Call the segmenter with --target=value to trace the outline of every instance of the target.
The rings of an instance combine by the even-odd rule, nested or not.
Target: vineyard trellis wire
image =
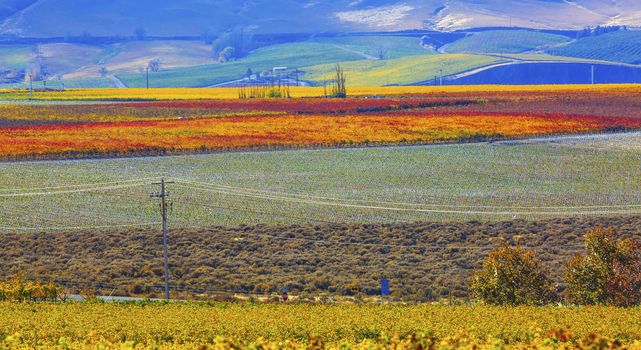
[[[9,164],[0,164],[0,183],[0,232],[32,234],[72,231],[85,235],[95,231],[154,231],[160,228],[157,204],[148,197],[154,189],[150,184],[163,175],[176,182],[170,189],[174,203],[174,211],[170,218],[170,228],[203,230],[216,226],[235,227],[242,225],[267,224],[291,225],[310,224],[328,227],[345,223],[370,223],[455,222],[480,220],[499,221],[578,217],[637,215],[641,212],[641,185],[636,181],[641,157],[638,151],[614,151],[527,144],[523,145],[463,145],[385,149],[323,150],[267,153],[246,153],[163,158]],[[290,235],[236,231],[220,232],[218,239],[233,242],[240,238],[263,240],[276,249],[288,249],[288,242],[298,242],[310,249],[377,249],[429,254],[445,252],[452,258],[471,251],[484,253],[492,248],[491,244],[480,246],[458,244],[440,245],[435,242],[400,241],[384,244],[334,236]],[[567,242],[561,249],[576,251],[582,248],[580,242]],[[542,252],[556,247],[526,246]]]
[[[416,208],[418,206],[432,206],[419,203],[406,204],[415,208],[395,207],[376,205],[367,205],[351,204],[338,201],[320,201],[312,199],[307,199],[286,196],[288,194],[276,195],[270,195],[256,194],[239,191],[232,191],[221,188],[211,187],[201,187],[190,185],[183,185],[179,180],[177,186],[194,190],[248,197],[254,199],[265,199],[279,201],[288,201],[300,204],[306,204],[343,207],[361,209],[367,209],[393,211],[405,211],[423,213],[464,214],[505,215],[530,215],[534,214],[557,215],[565,215],[575,213],[570,211],[561,211],[553,212],[541,211],[539,212],[531,210],[521,212],[515,211],[489,211],[467,210],[427,209]],[[578,209],[619,208],[623,209],[636,208],[641,208],[641,205],[620,205],[618,206],[595,206],[573,207],[566,207],[568,209]],[[582,212],[577,214],[599,215],[597,214],[622,214],[628,211],[600,211]],[[526,207],[499,207],[495,206],[490,208],[507,210],[518,209],[529,209]],[[556,209],[563,209],[564,207],[533,207],[530,209],[541,209],[545,208]],[[475,205],[467,208],[477,208]],[[461,206],[455,206],[458,208],[465,208]]]
[[[437,205],[414,203],[394,203],[398,206],[390,206],[385,202],[381,202],[350,200],[345,201],[337,198],[329,198],[320,200],[313,196],[306,197],[298,194],[256,190],[247,188],[233,188],[200,182],[196,183],[189,180],[175,179],[177,188],[184,188],[192,192],[196,191],[241,197],[245,197],[251,200],[265,200],[279,202],[287,202],[302,206],[306,205],[334,207],[378,211],[469,215],[512,216],[547,215],[554,216],[589,215],[606,215],[629,214],[636,211],[641,206],[637,205],[570,206],[563,210],[556,210],[564,208],[558,206],[542,207],[534,207],[530,210],[526,207],[493,206],[489,208],[484,208],[456,206],[455,209],[442,208]],[[91,184],[75,185],[84,188],[79,189],[41,192],[34,192],[30,190],[20,193],[16,192],[0,194],[0,197],[14,197],[55,196],[82,193],[95,192],[115,197],[122,196],[131,202],[132,198],[118,193],[105,194],[103,192],[145,186],[145,182],[138,182],[124,185],[114,185],[103,187],[91,187]],[[144,222],[92,225],[28,226],[1,225],[0,230],[5,231],[50,231],[118,228],[155,225],[157,221],[148,220]],[[208,207],[212,209],[220,209],[235,210],[240,212],[269,215],[281,215],[276,212],[233,206],[229,208],[219,206],[215,207],[210,204],[195,204],[194,207]],[[301,221],[320,222],[334,222],[330,220],[311,217],[292,216],[285,214],[283,217],[291,216],[291,218]],[[188,198],[190,202],[199,203],[192,198]],[[205,196],[202,200],[211,200]],[[183,203],[189,207],[192,203]]]
[[[538,215],[552,216],[619,215],[636,213],[641,208],[641,204],[614,204],[574,206],[489,206],[469,204],[465,205],[429,203],[401,202],[367,199],[357,199],[310,195],[245,187],[231,186],[174,177],[175,187],[184,189],[186,202],[180,205],[190,206],[191,202],[196,203],[195,207],[208,207],[212,209],[227,209],[241,212],[271,215],[280,215],[273,211],[259,210],[250,207],[232,206],[228,208],[209,204],[203,205],[202,201],[212,201],[211,197],[207,195],[196,198],[194,194],[216,194],[251,200],[262,200],[273,202],[291,203],[300,206],[314,206],[344,208],[367,211],[424,213],[432,214],[482,215],[493,216],[514,217]],[[60,196],[79,194],[101,196],[111,198],[122,198],[131,204],[137,201],[145,203],[146,197],[141,195],[137,197],[127,193],[113,192],[120,190],[148,187],[150,183],[151,179],[128,179],[110,182],[77,184],[34,188],[0,189],[0,198],[14,198]],[[1,225],[0,229],[5,231],[13,229],[23,231],[106,228],[145,226],[154,225],[156,221],[148,220],[144,222],[123,223],[107,225],[61,225],[56,227],[38,226],[31,227],[26,226]],[[291,218],[317,222],[336,222],[331,220],[298,215]]]
[[[306,196],[295,193],[287,193],[248,188],[225,186],[179,178],[175,178],[175,186],[192,190],[242,196],[252,199],[266,199],[276,201],[291,201],[298,204],[314,204],[362,209],[435,213],[480,214],[497,215],[508,215],[531,214],[532,211],[519,212],[515,211],[495,211],[424,209],[420,207],[441,207],[439,204],[404,203],[394,202],[375,202],[368,200],[343,199],[332,197]],[[72,190],[67,190],[40,192],[33,192],[44,188],[25,188],[18,192],[14,189],[1,189],[10,193],[0,195],[10,197],[51,196],[90,192],[102,192],[149,185],[145,180],[125,180],[106,183],[93,183],[46,187],[46,189],[59,188],[77,188]],[[73,230],[112,229],[135,227],[148,227],[160,224],[159,220],[126,224],[104,225],[70,226],[36,226],[32,227],[18,226],[0,226],[1,231],[28,231],[39,232]],[[221,209],[268,215],[274,215],[331,224],[333,221],[293,215],[279,214],[267,211],[260,211],[234,206],[226,206],[205,204],[194,201],[195,206],[213,209]],[[621,211],[604,210],[602,211],[574,212],[570,211],[543,211],[537,213],[544,214],[561,215],[574,214],[595,215],[628,213]],[[601,206],[571,206],[566,209],[608,209],[615,208],[622,209],[637,208],[641,205],[605,205]],[[207,226],[196,226],[178,218],[171,221],[179,223],[179,227],[188,228],[203,228]],[[518,209],[528,209],[528,207],[489,206],[484,208],[507,210]],[[532,207],[532,209],[563,209],[563,207],[551,206],[549,207]],[[117,197],[122,196],[130,201],[131,197],[113,193],[108,194]],[[380,206],[387,204],[403,205],[408,207],[400,207]],[[377,203],[380,205],[362,205],[353,203]],[[469,249],[472,247],[448,247],[459,249]],[[462,206],[454,206],[442,205],[445,207],[466,208]],[[187,199],[191,202],[192,198]]]
[[[256,212],[293,213],[310,221],[354,221],[377,222],[421,221],[509,220],[515,218],[532,219],[573,216],[620,215],[637,214],[641,208],[641,186],[635,181],[641,161],[640,152],[591,150],[525,142],[521,144],[454,145],[376,149],[321,150],[263,153],[256,152],[212,155],[173,157],[170,161],[162,158],[85,161],[71,163],[1,164],[7,175],[0,174],[0,181],[15,185],[0,189],[0,205],[6,209],[0,215],[2,221],[10,220],[15,224],[6,226],[33,226],[32,217],[39,217],[54,226],[86,226],[73,212],[84,213],[90,221],[91,212],[101,213],[123,223],[148,222],[155,213],[151,205],[134,206],[133,200],[146,201],[148,190],[135,181],[157,179],[161,174],[180,182],[174,189],[175,196],[183,196],[181,217],[194,224],[213,224],[211,215],[200,207],[189,208],[189,201],[200,201],[210,205],[223,202],[237,208],[249,209]],[[217,218],[223,226],[257,223],[251,216],[239,211]],[[56,196],[52,201],[58,209],[70,211],[55,218],[39,209],[45,207],[46,196]],[[48,186],[24,186],[38,182],[34,176],[46,166],[49,173]],[[284,218],[272,220],[261,214],[266,223],[288,223]],[[97,181],[75,184],[80,177]],[[87,170],[100,176],[88,175],[83,166],[91,166]],[[15,173],[18,181],[8,177]],[[92,224],[105,224],[97,219]],[[301,223],[300,218],[290,222]]]

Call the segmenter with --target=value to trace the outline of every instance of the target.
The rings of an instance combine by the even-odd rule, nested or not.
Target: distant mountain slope
[[[554,55],[582,58],[612,61],[635,64],[641,64],[641,31],[622,31],[600,35],[582,38],[568,45],[560,46],[556,48],[548,50],[547,52]]]
[[[39,37],[62,36],[67,34],[78,35],[84,32],[97,36],[130,35],[138,28],[143,28],[148,35],[163,36],[198,35],[208,32],[216,34],[234,27],[242,26],[262,33],[295,32],[321,32],[377,29],[382,30],[392,30],[418,28],[422,26],[425,3],[437,3],[441,0],[413,1],[417,4],[406,3],[398,4],[388,0],[339,0],[335,1],[259,0],[119,0],[100,1],[90,0],[36,0],[33,5],[6,18],[0,26],[0,32]]]
[[[573,29],[588,26],[614,24],[637,25],[641,23],[641,2],[637,0],[381,0],[183,0],[111,0],[107,1],[85,0],[0,0],[0,33],[10,33],[25,36],[45,37],[70,35],[78,35],[85,32],[98,36],[130,36],[137,28],[143,28],[148,35],[160,36],[199,35],[206,32],[216,34],[234,27],[242,26],[263,33],[362,31],[391,31],[409,29],[426,29],[453,30],[465,28],[489,26],[515,26],[535,28],[556,28]]]
[[[37,0],[2,0],[0,3],[0,20],[3,20],[16,14],[37,2]]]
[[[498,26],[504,27],[512,26],[547,29],[578,29],[586,26],[607,25],[634,25],[638,26],[641,22],[641,2],[636,0],[492,0],[449,0],[425,22],[428,27],[441,30],[452,30],[475,27]]]

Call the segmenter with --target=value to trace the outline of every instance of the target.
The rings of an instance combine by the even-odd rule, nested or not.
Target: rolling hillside
[[[23,69],[28,67],[31,58],[33,47],[26,45],[0,45],[0,67],[6,67],[14,69]]]
[[[197,41],[156,40],[154,41],[134,41],[119,43],[103,47],[105,52],[104,56],[96,59],[86,65],[76,65],[73,69],[65,71],[64,78],[78,78],[95,77],[100,75],[99,71],[103,66],[111,74],[122,74],[140,72],[145,69],[152,60],[159,60],[162,69],[170,69],[215,63],[211,46]],[[61,57],[67,56],[62,52]]]
[[[3,0],[0,4],[0,21],[19,13],[23,10],[37,1],[38,0]]]
[[[582,38],[568,45],[558,47],[547,51],[549,54],[572,57],[591,59],[604,60],[635,64],[641,64],[641,31],[623,31]]]
[[[565,36],[525,30],[496,30],[494,31],[487,31],[470,34],[464,38],[441,48],[441,51],[449,53],[520,53],[560,44],[568,41],[571,39]]]
[[[243,78],[248,69],[258,73],[265,70],[271,71],[273,67],[282,66],[293,68],[314,65],[329,62],[349,61],[362,59],[361,55],[339,48],[332,44],[324,43],[304,42],[269,46],[255,50],[248,56],[239,60],[221,64],[213,64],[161,71],[151,75],[152,87],[202,87],[214,85]],[[144,75],[140,73],[117,75],[128,87],[144,87],[146,83]]]
[[[433,49],[423,47],[418,37],[384,36],[338,36],[336,37],[321,37],[305,41],[266,46],[252,51],[248,56],[225,63],[219,63],[213,53],[212,46],[200,41],[178,40],[161,40],[127,41],[111,44],[51,43],[39,45],[8,45],[0,46],[0,68],[26,69],[38,62],[48,74],[47,79],[51,81],[49,85],[59,85],[63,82],[68,86],[96,86],[92,80],[111,75],[117,75],[133,87],[146,85],[143,73],[150,61],[159,60],[161,72],[152,73],[152,80],[161,86],[208,86],[243,78],[248,68],[257,73],[278,66],[286,66],[292,68],[344,61],[367,59],[376,60],[381,54],[386,58],[396,58],[414,55],[437,54]],[[101,79],[100,87],[107,81],[108,86],[115,86],[106,79]]]
[[[413,37],[391,36],[338,36],[340,37],[322,38],[316,40],[319,42],[332,44],[345,49],[361,52],[372,58],[386,58],[384,59],[397,58],[413,55],[423,55],[437,52],[432,47],[422,47],[419,38]]]
[[[432,80],[442,72],[444,76],[451,75],[484,66],[505,61],[501,58],[479,55],[453,54],[451,55],[434,55],[412,56],[389,60],[381,60],[377,61],[365,60],[350,62],[342,62],[341,65],[348,77],[348,86],[407,85]],[[321,83],[325,80],[331,80],[335,67],[332,63],[304,68],[304,79]]]
[[[248,69],[255,74],[271,70],[275,67],[287,67],[291,71],[298,69],[306,73],[298,77],[318,85],[329,78],[336,62],[341,63],[349,74],[350,86],[380,85],[404,85],[416,83],[433,83],[435,76],[448,76],[507,61],[554,61],[584,63],[604,63],[608,60],[630,63],[641,62],[641,31],[626,31],[585,38],[575,41],[566,36],[530,30],[491,30],[487,31],[471,31],[467,36],[441,48],[443,55],[426,45],[419,36],[365,35],[311,36],[308,40],[265,46],[252,50],[246,56],[220,64],[214,54],[212,45],[197,40],[123,40],[116,43],[90,44],[67,42],[25,45],[0,45],[0,68],[18,71],[37,66],[48,74],[37,77],[37,87],[43,86],[42,77],[48,79],[46,86],[85,87],[146,87],[145,67],[155,60],[160,61],[160,71],[150,73],[150,87],[208,87],[222,84],[233,85],[247,76]],[[26,88],[23,78],[17,78],[10,84],[0,85],[3,88]],[[549,47],[546,55],[540,53]]]
[[[208,64],[204,65],[164,70],[151,75],[152,85],[156,87],[194,87],[210,86],[240,79],[244,77],[249,68],[255,73],[272,70],[273,67],[284,66],[292,69],[330,63],[363,60],[375,60],[379,50],[383,48],[386,57],[397,57],[418,55],[435,54],[433,50],[426,49],[420,46],[418,38],[366,36],[346,36],[334,38],[325,38],[304,42],[274,45],[257,49],[253,51],[246,57],[232,62]],[[137,72],[117,75],[129,87],[143,87],[146,83],[145,77]]]

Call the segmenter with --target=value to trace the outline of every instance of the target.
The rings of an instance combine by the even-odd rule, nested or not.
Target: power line
[[[71,226],[49,227],[22,227],[0,226],[0,230],[7,231],[36,231],[40,232],[51,231],[79,230],[100,229],[122,228],[131,227],[139,227],[152,226],[159,225],[159,222],[151,222],[147,223],[126,224],[116,225],[108,225],[86,226]]]
[[[306,195],[295,193],[280,192],[257,189],[228,186],[182,179],[176,179],[177,182],[190,184],[194,184],[215,189],[243,192],[250,194],[255,193],[265,195],[286,196],[295,198],[324,200],[360,203],[374,203],[388,205],[395,205],[415,207],[457,208],[471,208],[494,209],[503,209],[507,210],[522,209],[588,209],[611,208],[641,208],[641,204],[617,205],[576,206],[496,206],[474,205],[456,205],[400,202],[353,199],[321,196]]]
[[[139,187],[147,184],[144,183],[136,183],[134,184],[126,184],[113,186],[97,187],[77,189],[55,191],[33,192],[18,193],[0,194],[0,198],[19,197],[49,196],[63,194],[83,193],[88,192],[92,192],[114,190],[119,189]]]
[[[286,202],[292,202],[302,204],[359,209],[376,210],[399,212],[428,213],[437,214],[454,214],[477,215],[516,216],[539,215],[593,215],[616,214],[629,214],[631,210],[609,211],[538,211],[491,211],[469,210],[455,210],[433,209],[411,208],[393,207],[377,205],[366,205],[307,199],[275,195],[255,194],[217,189],[210,188],[198,187],[191,185],[183,185],[177,184],[176,186],[181,187],[209,192],[239,196],[257,199],[276,200]]]
[[[160,206],[163,228],[163,237],[164,259],[165,285],[165,299],[168,300],[170,299],[169,288],[169,272],[168,255],[167,232],[167,224],[168,206],[167,199],[170,194],[166,190],[166,185],[175,183],[172,181],[165,181],[164,176],[159,183],[154,183],[154,185],[160,185],[161,191],[150,195],[151,198],[160,199]]]
[[[5,192],[16,192],[35,191],[55,189],[71,188],[78,187],[92,187],[108,185],[112,185],[128,183],[134,182],[139,183],[144,181],[154,179],[149,177],[147,178],[141,178],[129,180],[123,180],[108,182],[95,183],[75,184],[64,185],[58,186],[42,187],[28,188],[0,189],[0,191]]]

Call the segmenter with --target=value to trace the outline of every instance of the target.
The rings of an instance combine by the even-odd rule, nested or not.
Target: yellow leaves
[[[8,336],[4,339],[4,343],[10,347],[13,345],[16,345],[21,343],[21,334],[18,332],[17,332],[12,335]]]
[[[435,95],[446,93],[517,92],[584,92],[593,94],[616,93],[641,93],[641,85],[624,84],[612,85],[542,85],[520,86],[492,85],[464,86],[391,86],[387,87],[371,86],[351,86],[348,81],[347,88],[348,96],[395,95],[422,94]],[[34,96],[34,100],[65,100],[69,101],[78,100],[92,101],[109,100],[134,101],[141,100],[194,100],[217,99],[238,99],[238,89],[234,88],[159,88],[157,89],[72,89],[60,91],[37,92]],[[325,90],[321,87],[290,87],[292,97],[297,98],[323,96]],[[28,100],[28,91],[0,90],[0,99],[7,100]]]
[[[61,288],[56,286],[51,282],[44,284],[40,281],[25,281],[19,275],[6,282],[0,281],[0,301],[40,301],[49,300],[54,301],[61,297]]]
[[[427,305],[363,305],[345,304],[323,305],[297,304],[225,304],[171,303],[119,304],[97,303],[23,304],[0,303],[0,335],[0,348],[25,348],[38,342],[41,348],[136,349],[158,348],[163,349],[333,349],[345,348],[358,349],[559,349],[617,349],[621,343],[632,349],[641,349],[640,344],[631,340],[641,338],[641,324],[635,321],[641,316],[641,311],[636,309],[531,307],[507,308],[480,306],[476,307]]]

